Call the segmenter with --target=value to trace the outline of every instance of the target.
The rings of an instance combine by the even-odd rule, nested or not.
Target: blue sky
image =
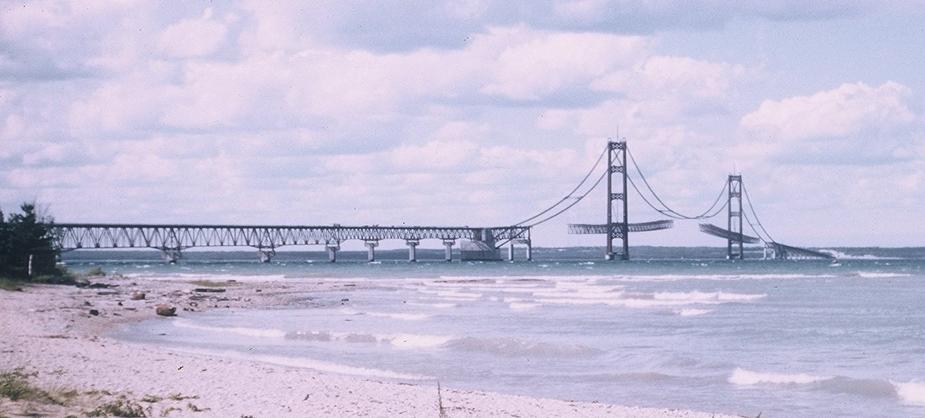
[[[925,31],[923,2],[686,1],[474,1],[440,3],[420,1],[368,2],[5,2],[0,5],[0,207],[9,212],[22,201],[36,199],[60,221],[105,222],[500,225],[516,222],[557,201],[585,174],[609,137],[625,136],[651,183],[668,203],[680,211],[698,212],[709,205],[730,171],[742,172],[763,222],[778,241],[799,245],[923,245],[925,194]],[[600,245],[601,238],[566,235],[565,223],[603,221],[603,191],[533,232],[537,245]],[[669,231],[635,235],[632,243],[663,245],[721,245],[688,221]],[[631,222],[661,219],[631,195]]]

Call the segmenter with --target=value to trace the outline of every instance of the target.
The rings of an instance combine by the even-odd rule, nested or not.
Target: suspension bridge
[[[250,247],[256,249],[262,262],[270,261],[279,247],[295,245],[316,245],[324,247],[331,262],[335,262],[342,243],[351,240],[362,241],[366,247],[368,261],[376,260],[375,249],[382,240],[403,240],[408,248],[408,261],[417,261],[416,249],[422,240],[440,240],[445,248],[445,261],[453,261],[453,247],[460,243],[460,259],[465,260],[501,260],[501,250],[507,245],[507,259],[514,261],[515,245],[524,245],[527,260],[532,260],[532,228],[558,217],[582,201],[606,179],[606,219],[602,224],[569,224],[568,231],[574,234],[600,234],[605,236],[605,260],[630,259],[629,234],[672,229],[675,220],[704,220],[716,217],[726,209],[726,228],[706,223],[699,225],[702,232],[726,240],[728,259],[745,259],[744,244],[763,244],[764,257],[783,259],[790,258],[833,258],[826,253],[782,244],[773,240],[756,214],[741,175],[730,175],[710,207],[698,214],[686,215],[669,207],[651,186],[624,141],[610,141],[591,168],[574,188],[552,205],[513,225],[481,227],[457,226],[366,226],[254,225],[135,224],[77,223],[56,223],[50,226],[54,242],[59,250],[137,248],[159,249],[168,262],[178,262],[184,250],[196,247]],[[635,223],[629,221],[629,186],[647,206],[669,219]],[[743,230],[743,219],[756,236],[746,235]],[[628,163],[632,163],[637,181],[631,175]],[[606,156],[607,165],[601,171],[600,166]],[[620,242],[615,250],[614,241]]]

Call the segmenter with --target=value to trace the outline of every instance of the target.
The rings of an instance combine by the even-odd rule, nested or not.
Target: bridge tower
[[[743,218],[742,195],[742,175],[729,175],[727,187],[728,192],[727,199],[728,216],[727,217],[727,230],[737,234],[741,239],[743,232]],[[744,250],[743,239],[735,240],[731,239],[727,239],[727,259],[744,259]]]
[[[615,256],[613,245],[613,240],[619,238],[622,242],[622,251],[619,255],[622,260],[629,260],[628,208],[627,177],[627,150],[625,141],[608,141],[608,148],[607,199],[606,222],[607,227],[605,260],[613,260]],[[618,214],[614,214],[615,204]],[[616,185],[618,192],[613,192]],[[614,223],[615,216],[618,222]]]

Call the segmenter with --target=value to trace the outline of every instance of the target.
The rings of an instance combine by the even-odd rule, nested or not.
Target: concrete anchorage
[[[377,240],[368,240],[364,242],[368,252],[367,259],[368,262],[374,262],[375,260],[375,248],[379,245]]]
[[[447,262],[451,262],[452,260],[452,248],[455,244],[455,240],[443,240],[443,244],[445,247],[445,261]]]
[[[406,244],[408,245],[409,249],[409,259],[408,257],[409,262],[416,262],[416,248],[419,244],[419,240],[406,240]]]

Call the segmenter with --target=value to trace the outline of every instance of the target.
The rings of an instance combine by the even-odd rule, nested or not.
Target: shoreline
[[[46,402],[0,399],[0,416],[34,412],[43,416],[83,416],[105,405],[121,402],[139,406],[147,417],[167,417],[390,416],[452,417],[463,416],[537,416],[726,418],[733,416],[687,410],[648,408],[529,397],[442,387],[439,393],[435,381],[408,382],[337,374],[246,359],[184,352],[160,346],[127,342],[108,337],[107,333],[121,325],[157,318],[154,306],[164,303],[176,307],[178,317],[208,310],[255,309],[281,307],[307,297],[370,284],[346,280],[236,281],[209,282],[161,278],[108,276],[90,278],[97,288],[44,285],[25,286],[22,292],[0,291],[0,359],[0,374],[20,370],[34,386],[50,392],[68,394],[62,406]],[[131,292],[145,292],[145,300],[132,300]]]

